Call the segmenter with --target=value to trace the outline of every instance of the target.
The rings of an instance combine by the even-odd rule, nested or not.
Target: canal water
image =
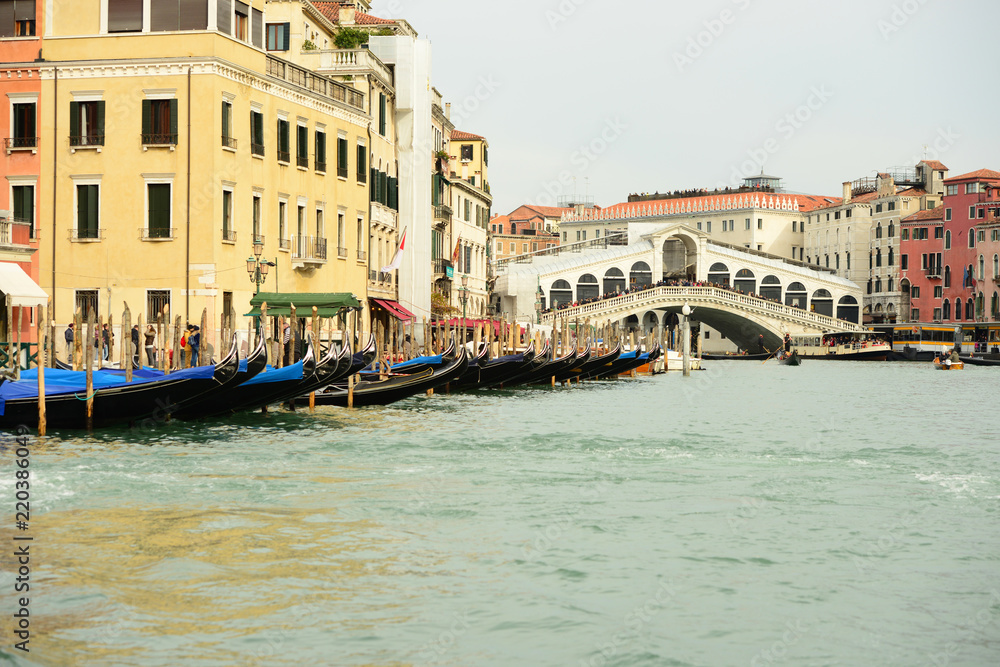
[[[244,415],[227,422],[161,425],[142,431],[117,430],[88,437],[63,432],[34,447],[31,457],[32,513],[31,654],[12,650],[14,472],[11,449],[4,452],[0,486],[10,519],[0,531],[4,625],[1,660],[18,665],[455,665],[685,666],[690,665],[995,665],[1000,663],[1000,464],[996,407],[1000,402],[1000,373],[987,367],[940,374],[927,365],[806,361],[798,368],[751,362],[714,362],[691,378],[672,375],[578,386],[415,398],[386,408]]]

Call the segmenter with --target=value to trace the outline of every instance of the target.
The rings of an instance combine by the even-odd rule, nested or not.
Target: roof
[[[939,171],[948,171],[948,168],[944,164],[939,161],[933,160],[923,160],[920,164],[925,164],[934,170]]]
[[[920,197],[926,195],[927,191],[921,188],[909,188],[896,193],[896,196],[916,197]]]
[[[568,207],[557,207],[533,205],[522,205],[510,213],[507,217],[512,218],[516,215],[518,220],[526,219],[530,219],[532,213],[548,218],[561,218],[564,213],[571,212],[575,209]]]
[[[343,3],[317,0],[312,0],[312,3],[320,12],[324,16],[333,23],[339,25],[340,21],[340,10]],[[355,24],[360,25],[394,25],[396,21],[373,16],[357,10],[355,12]]]
[[[0,293],[11,296],[12,300],[12,306],[19,307],[32,307],[46,305],[49,299],[47,293],[38,286],[34,281],[18,264],[6,262],[0,262]]]
[[[361,304],[353,294],[349,293],[275,293],[261,292],[252,298],[250,303],[252,310],[246,316],[257,316],[261,314],[260,307],[265,302],[268,307],[268,315],[291,315],[290,306],[295,304],[297,317],[311,317],[313,306],[317,307],[319,316],[332,317],[340,314],[342,309],[353,308],[360,308]]]
[[[944,183],[949,183],[963,180],[982,179],[991,179],[1000,180],[1000,172],[987,169],[982,169],[946,179]]]
[[[745,208],[755,205],[761,208],[768,208],[805,212],[842,203],[841,198],[787,193],[776,193],[752,191],[732,194],[718,194],[660,200],[625,202],[601,209],[595,210],[588,209],[582,218],[573,217],[570,221],[588,220],[596,214],[597,219],[617,219],[625,217],[655,216],[709,212]],[[784,207],[797,203],[798,209]],[[575,209],[562,209],[572,213]],[[531,207],[537,210],[546,207]]]
[[[932,209],[928,209],[920,211],[902,219],[903,223],[919,222],[937,220],[943,220],[944,207],[939,206]]]
[[[453,130],[450,137],[453,141],[487,141],[484,137],[474,134],[458,130]]]
[[[490,224],[497,224],[495,223],[504,224],[509,221],[509,216],[503,215],[497,215],[490,219]]]

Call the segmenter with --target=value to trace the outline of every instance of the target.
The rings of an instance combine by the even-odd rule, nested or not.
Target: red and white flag
[[[390,264],[381,268],[381,273],[388,273],[397,269],[400,267],[402,257],[402,253],[404,249],[406,236],[406,230],[404,229],[398,248]]]

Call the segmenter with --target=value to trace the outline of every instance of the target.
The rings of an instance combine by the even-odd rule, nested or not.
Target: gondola
[[[468,367],[468,354],[462,346],[456,356],[437,369],[426,369],[420,373],[405,375],[395,375],[383,380],[363,380],[353,387],[353,407],[386,405],[455,381],[464,374]],[[330,405],[346,407],[348,403],[348,387],[341,382],[317,392],[315,400],[317,405]]]
[[[212,413],[228,403],[226,396],[229,390],[241,385],[265,370],[267,363],[265,338],[261,335],[254,349],[246,359],[240,360],[237,372],[232,379],[220,386],[218,390],[202,397],[199,401],[188,404],[173,414],[178,418],[184,420],[196,419]]]
[[[372,364],[376,356],[376,340],[374,334],[369,334],[369,339],[365,346],[351,357],[351,365],[347,373],[344,377],[348,377],[358,373]]]
[[[783,354],[778,357],[779,364],[790,366],[801,366],[801,360],[796,349],[789,354]]]
[[[329,385],[340,381],[346,378],[350,372],[350,365],[353,356],[349,346],[344,348],[338,353],[335,346],[331,345],[327,353],[317,364],[316,370],[312,379],[306,382],[300,387],[296,396],[302,399],[308,398],[309,394],[320,390]]]
[[[525,363],[514,373],[510,375],[501,382],[495,382],[487,387],[505,389],[523,384],[523,379],[533,374],[539,369],[552,360],[552,348],[550,342],[546,340],[543,344],[542,350],[531,359]]]
[[[737,354],[731,355],[702,353],[701,360],[720,361],[734,360],[737,361],[764,361],[770,359],[773,353],[749,354]]]
[[[93,426],[107,426],[121,424],[134,424],[164,419],[229,381],[238,372],[239,360],[235,343],[225,358],[215,365],[183,369],[158,377],[135,377],[130,384],[118,375],[98,372],[93,374]],[[46,421],[52,428],[86,429],[86,386],[82,371],[60,377],[62,384],[50,381],[46,385]],[[0,397],[3,413],[0,417],[0,428],[13,428],[21,425],[37,426],[38,420],[37,374],[34,378],[0,384]]]
[[[453,383],[451,383],[451,387],[455,389],[465,389],[474,388],[480,385],[482,369],[488,361],[489,353],[488,344],[482,343],[476,356],[469,361],[468,367],[465,373]]]
[[[589,340],[583,352],[578,353],[576,360],[570,367],[555,376],[556,383],[563,382],[574,379],[578,379],[581,371],[590,362],[592,355],[592,348]],[[550,376],[549,381],[552,381]]]
[[[551,383],[551,378],[565,372],[575,364],[578,357],[578,350],[574,349],[561,357],[551,359],[532,372],[525,376],[517,378],[516,382],[510,382],[508,386],[521,385],[528,385],[547,381]]]
[[[441,354],[421,356],[410,360],[390,365],[390,374],[410,374],[419,373],[428,369],[435,369],[454,358],[455,352],[455,344],[453,340]],[[378,374],[379,370],[375,366],[362,371],[362,373]]]
[[[478,388],[487,388],[501,385],[509,379],[528,371],[537,356],[533,341],[524,352],[495,358],[490,360],[481,368]]]
[[[619,357],[621,353],[621,344],[619,341],[611,351],[601,355],[593,356],[581,370],[578,376],[581,379],[591,379],[606,369],[610,369],[610,367]]]
[[[1000,366],[1000,360],[990,359],[986,359],[981,357],[969,356],[960,356],[960,360],[964,363],[977,366]]]
[[[621,352],[614,362],[592,373],[591,377],[594,379],[604,379],[614,377],[622,373],[630,371],[645,362],[641,360],[642,352],[638,349]]]
[[[219,417],[242,411],[253,410],[297,396],[299,388],[315,374],[316,362],[312,341],[310,339],[304,357],[297,362],[281,369],[269,368],[223,394],[217,395],[213,406],[203,411],[200,417]]]

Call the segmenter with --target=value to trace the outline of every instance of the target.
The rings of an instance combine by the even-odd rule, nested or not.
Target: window
[[[77,212],[74,238],[81,239],[99,239],[99,214],[100,184],[76,184],[76,204]]]
[[[875,238],[878,239],[882,238],[882,230],[881,223],[879,222],[876,227],[875,234]]]
[[[915,299],[920,298],[920,287],[915,285],[911,287],[911,298]],[[919,319],[917,315],[913,315],[914,319]]]
[[[700,232],[702,229],[702,222],[698,222],[697,224],[697,228]]]
[[[707,221],[706,224],[706,232],[711,233],[711,221]]]
[[[279,201],[278,220],[279,249],[288,250],[290,246],[287,234],[287,201]]]
[[[979,243],[981,243],[985,242],[985,232],[984,230],[980,230],[977,234],[977,238]]]
[[[881,293],[882,291],[882,282],[881,277],[877,277],[875,281],[874,288],[874,292],[877,293]]]
[[[264,156],[264,137],[263,112],[251,110],[250,126],[251,154],[257,156]]]
[[[321,131],[317,130],[315,134],[315,170],[318,172],[326,172],[326,133]]]
[[[888,261],[887,265],[890,266],[894,266],[894,250],[891,246],[888,250]]]
[[[846,212],[846,218],[851,218],[852,216],[852,209],[847,209]]]
[[[882,203],[878,203],[875,208],[875,212],[880,214],[883,210],[883,205]]]
[[[968,233],[968,248],[975,248],[975,229],[970,229]]]
[[[951,232],[952,231],[948,230],[945,233],[945,242],[944,246],[946,250],[951,248]]]
[[[958,185],[947,185],[946,188],[946,196],[954,196],[958,194]]]
[[[975,194],[979,192],[979,183],[970,183],[965,185],[965,194]]]
[[[888,238],[894,238],[895,234],[895,227],[893,222],[890,222],[888,226],[887,234]]]
[[[81,311],[84,323],[90,320],[91,312],[96,322],[99,315],[99,290],[75,290],[75,310]]]
[[[345,213],[343,211],[338,212],[337,227],[337,234],[338,256],[341,257],[346,257],[347,252],[345,230]]]
[[[35,35],[35,0],[0,0],[0,37],[26,37]]]
[[[894,202],[889,202],[887,206],[887,210],[890,211],[894,211],[896,207]]]
[[[758,219],[757,222],[757,228],[758,230],[762,230],[763,228],[763,221],[762,219]]]
[[[462,144],[460,148],[460,158],[463,162],[467,161],[471,161],[473,158],[473,144]]]
[[[306,208],[304,198],[299,197],[301,203],[297,206],[297,219],[296,236],[301,237],[306,236],[307,232],[306,228],[307,224],[306,215]]]
[[[236,234],[232,227],[233,223],[232,219],[233,213],[233,191],[225,188],[222,193],[222,241],[233,243],[236,241]]]
[[[908,229],[905,229],[901,230],[901,240],[909,240],[910,234]]]
[[[943,227],[935,227],[934,230],[934,237],[935,239],[939,239],[943,238],[943,234],[944,230]]]
[[[978,264],[978,279],[982,282],[985,278],[984,256],[980,254]]]
[[[951,221],[952,219],[952,209],[950,208],[946,208],[945,211],[945,215],[944,220],[947,221]]]
[[[349,162],[348,157],[348,142],[346,136],[338,136],[338,152],[337,156],[338,160],[338,177],[347,179],[348,175]]]
[[[847,270],[851,270],[851,257],[850,252],[846,253],[846,266]],[[801,254],[801,249],[800,251],[800,256]]]
[[[834,220],[840,220],[841,218],[841,213],[840,211],[836,211],[834,214]]]
[[[107,0],[108,8],[108,33],[127,32],[141,32],[143,28],[143,0]]]
[[[510,254],[514,254],[516,251],[516,244],[513,242],[511,242],[510,245]]]
[[[940,308],[934,308],[933,312],[935,316],[933,316],[935,321],[941,321],[942,317],[942,309]]]
[[[261,194],[254,193],[252,201],[252,241],[263,240],[261,233]]]
[[[289,124],[288,120],[279,118],[277,122],[277,137],[278,141],[277,148],[277,161],[286,163],[290,162],[290,147]]]
[[[266,27],[266,49],[269,51],[289,51],[290,23],[269,23]]]
[[[208,25],[207,16],[207,0],[156,0],[149,3],[150,11],[150,30],[154,32],[188,30],[206,30]]]
[[[528,251],[528,244],[526,243],[522,243],[522,253],[527,253]]]
[[[900,267],[902,271],[908,270],[908,255],[904,254],[900,256]]]
[[[308,126],[301,124],[297,124],[296,158],[297,166],[303,168],[308,168],[309,163],[308,158]]]
[[[177,99],[145,99],[142,103],[142,144],[147,145],[176,145],[178,140]]]
[[[364,144],[359,143],[356,150],[357,156],[357,168],[356,170],[358,183],[367,183],[367,150]]]
[[[105,101],[89,101],[87,102],[70,102],[70,147],[103,146],[105,136],[104,127]]]
[[[6,146],[7,150],[16,149],[37,149],[38,139],[36,135],[36,102],[14,102],[12,106],[12,114],[11,137],[7,139]]]
[[[882,254],[881,249],[877,249],[876,251],[875,260],[875,266],[877,267],[881,267],[882,265]]]
[[[25,222],[29,223],[29,234],[30,238],[36,238],[34,219],[34,195],[35,187],[32,185],[12,185],[13,209],[12,213],[14,221]]]
[[[942,286],[938,285],[936,285],[933,290],[933,294],[935,299],[943,297],[942,296],[943,290]]]
[[[237,0],[234,4],[235,8],[234,15],[235,19],[233,37],[244,42],[248,41],[249,33],[249,9],[248,5]]]
[[[943,287],[947,288],[951,287],[951,274],[950,265],[945,265],[944,270]]]
[[[146,238],[153,239],[167,239],[172,238],[171,219],[171,183],[147,183],[147,213]]]
[[[471,200],[467,199],[464,202],[464,218],[466,222],[471,221]],[[586,231],[584,234],[584,239],[586,239]]]
[[[221,140],[223,148],[236,149],[237,145],[236,139],[232,135],[232,113],[233,109],[231,101],[225,100],[222,103],[221,116],[222,114],[222,133]]]
[[[911,311],[911,321],[920,321],[920,310],[917,308],[912,308]]]
[[[793,221],[792,224],[792,231],[795,232],[797,231],[797,221]]]
[[[147,290],[147,313],[149,318],[149,322],[157,321],[161,315],[171,312],[170,306],[171,298],[171,294],[170,290]]]
[[[969,209],[969,218],[971,219],[975,219],[976,217],[976,210],[975,206],[970,206]]]
[[[386,116],[387,110],[387,96],[383,93],[379,93],[379,135],[386,136],[387,122]]]

